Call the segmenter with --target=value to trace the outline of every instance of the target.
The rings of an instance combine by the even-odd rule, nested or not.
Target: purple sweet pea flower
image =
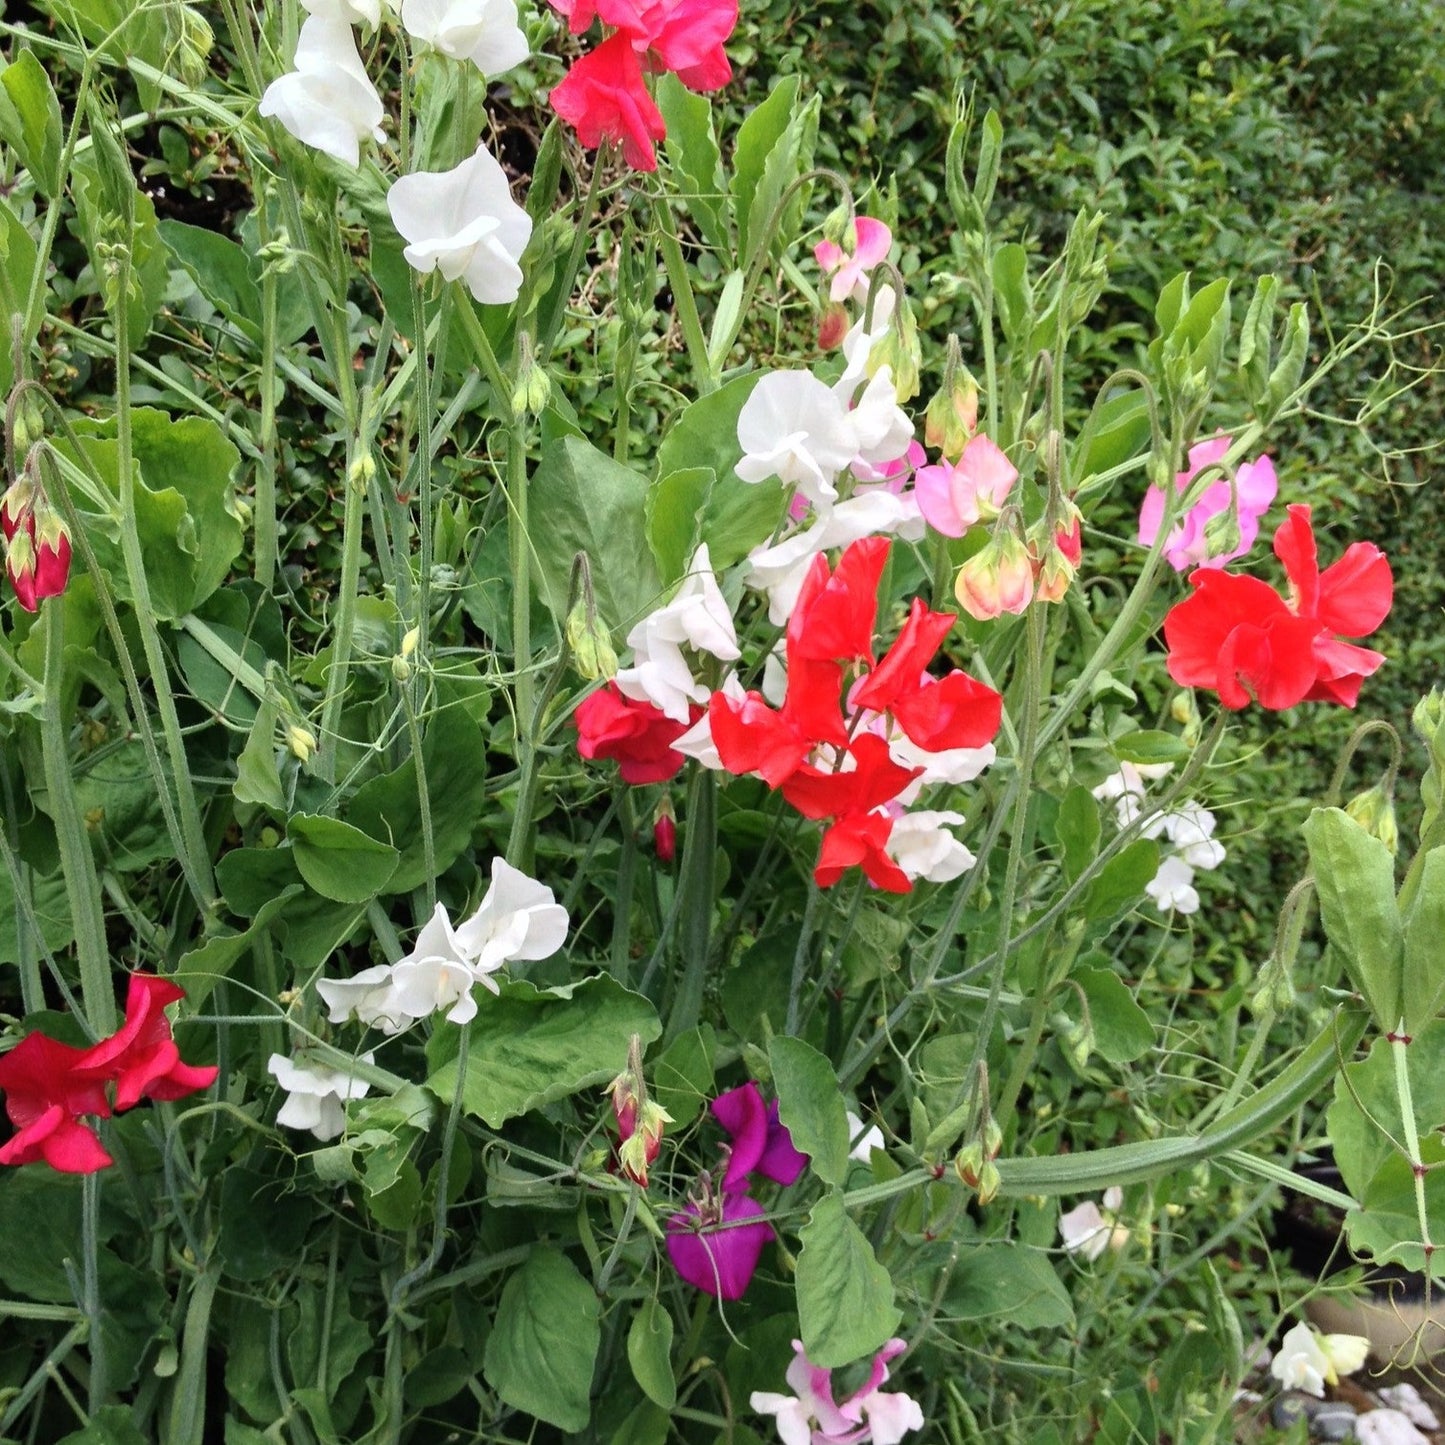
[[[749,1176],[755,1172],[784,1186],[794,1183],[808,1163],[808,1156],[795,1149],[786,1127],[780,1123],[777,1100],[765,1105],[756,1082],[748,1082],[714,1099],[711,1112],[729,1135],[732,1142],[723,1183],[724,1195],[744,1189]]]
[[[710,1175],[702,1174],[700,1197],[690,1200],[686,1210],[667,1219],[666,1251],[682,1279],[714,1297],[729,1301],[741,1299],[757,1267],[763,1249],[773,1236],[772,1227],[761,1218],[766,1211],[754,1200],[740,1193],[718,1195],[713,1192]]]

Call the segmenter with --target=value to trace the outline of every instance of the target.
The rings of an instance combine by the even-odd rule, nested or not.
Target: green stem
[[[795,1036],[798,1027],[803,983],[811,953],[811,943],[816,924],[821,897],[821,890],[815,880],[810,879],[804,914],[795,951],[790,981],[786,1015],[785,1034]]]
[[[655,202],[661,249],[678,320],[692,365],[699,395],[706,395],[717,389],[718,379],[712,369],[707,342],[697,307],[686,262],[676,235],[666,201],[659,196]]]
[[[274,258],[264,266],[261,279],[262,295],[262,326],[260,438],[260,455],[256,467],[254,531],[254,573],[257,583],[268,593],[272,590],[279,561],[277,494],[276,360],[278,328],[278,281]],[[265,200],[255,208],[263,252],[270,239]]]
[[[542,364],[549,354],[566,312],[566,307],[575,285],[575,281],[587,248],[591,219],[595,212],[600,189],[603,169],[603,151],[599,150],[595,159],[587,191],[575,222],[572,244],[563,274],[567,282],[557,290],[557,300],[537,332],[537,364]]]
[[[436,866],[435,839],[429,788],[424,758],[421,728],[411,699],[408,684],[402,683],[399,689],[406,714],[418,795],[418,805],[426,880],[425,884],[429,914],[436,909]]]
[[[89,1413],[93,1416],[106,1401],[108,1387],[99,1275],[99,1211],[102,1174],[97,1170],[84,1175],[82,1179],[83,1308],[89,1325],[88,1344],[90,1366],[87,1397]]]
[[[320,724],[321,732],[318,750],[318,771],[329,782],[335,782],[336,757],[341,735],[341,717],[347,687],[359,595],[366,488],[366,469],[371,463],[369,437],[357,437],[354,451],[349,455],[344,487],[341,568],[337,593],[337,607],[326,674],[326,689]]]
[[[638,857],[637,827],[632,804],[631,785],[619,784],[618,809],[619,823],[622,839],[618,870],[610,955],[610,971],[615,979],[625,987],[629,985],[631,970],[631,917]]]
[[[1407,1050],[1411,1041],[1400,1024],[1398,1031],[1386,1035],[1392,1051],[1396,1091],[1401,1113],[1406,1154],[1412,1170],[1418,1225],[1425,1261],[1425,1272],[1428,1277],[1431,1272],[1431,1260],[1435,1249],[1430,1234],[1425,1187],[1427,1169],[1422,1160],[1418,1130],[1407,1064]]]
[[[61,713],[64,684],[64,597],[56,596],[44,602],[46,657],[44,699],[42,715],[42,754],[47,790],[74,929],[84,1008],[84,1021],[95,1038],[113,1033],[117,1019],[98,874],[74,790],[66,732]]]

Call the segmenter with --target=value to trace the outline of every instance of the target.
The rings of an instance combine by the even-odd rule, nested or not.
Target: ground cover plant
[[[1304,1286],[1263,1234],[1282,1188],[1346,1212],[1347,1250],[1431,1276],[1445,1205],[1439,1192],[1445,709],[1439,692],[1377,716],[1400,559],[1304,480],[1293,449],[1393,447],[1388,408],[1332,419],[1321,399],[1427,372],[1420,315],[1380,291],[1344,323],[1245,254],[1183,269],[1093,204],[1033,222],[1012,195],[1007,109],[950,85],[906,204],[861,174],[804,65],[766,66],[768,14],[705,1],[315,0],[314,6],[51,1],[0,22],[6,491],[0,699],[0,1090],[11,1129],[1,1148],[0,1312],[0,1438],[33,1441],[813,1440],[1229,1439],[1258,1336],[1283,1339],[1274,1378],[1309,1391],[1361,1364],[1358,1346],[1294,1322]],[[1318,715],[1361,720],[1328,770],[1280,785],[1257,750]],[[1294,810],[1288,873],[1251,861],[1249,797]],[[1294,1170],[1328,1143],[1342,1188]],[[1393,802],[1407,748],[1409,825],[1402,844]],[[1251,867],[1250,907],[1209,909]],[[1121,247],[1134,258],[1123,301],[1109,281]]]

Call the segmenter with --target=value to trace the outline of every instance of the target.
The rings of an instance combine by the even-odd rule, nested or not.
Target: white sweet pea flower
[[[471,61],[486,77],[497,77],[521,63],[529,54],[528,42],[518,23],[518,12],[514,0],[401,0],[401,18],[404,29],[414,39],[427,43],[453,59]]]
[[[392,985],[395,1004],[408,1019],[419,1019],[444,1010],[448,1020],[459,1025],[467,1023],[476,1016],[477,1008],[472,991],[473,983],[480,982],[496,994],[498,986],[471,965],[461,943],[458,930],[454,930],[445,906],[438,902],[432,917],[419,933],[411,952],[392,967]]]
[[[873,350],[890,330],[897,305],[896,293],[891,286],[881,285],[875,295],[871,320],[865,311],[849,330],[842,344],[846,366],[834,389],[845,401],[851,401],[858,387],[867,378],[869,361]]]
[[[1154,878],[1145,886],[1145,891],[1161,912],[1175,912],[1186,915],[1195,914],[1200,906],[1200,896],[1193,886],[1194,870],[1181,856],[1173,855],[1162,859]]]
[[[566,941],[568,918],[565,908],[557,904],[552,890],[496,857],[492,862],[491,883],[476,913],[455,928],[456,946],[476,978],[494,993],[500,991],[488,976],[509,961],[533,961],[547,958],[558,951]]]
[[[277,1114],[277,1123],[288,1128],[310,1130],[319,1140],[328,1141],[344,1133],[346,1123],[345,1100],[363,1098],[369,1091],[369,1084],[340,1069],[329,1068],[313,1062],[299,1063],[279,1053],[270,1056],[266,1069],[289,1096]],[[375,1057],[368,1053],[361,1056],[361,1061],[371,1064]]]
[[[956,812],[919,810],[905,813],[895,819],[886,844],[886,851],[910,879],[942,883],[951,881],[974,866],[976,858],[949,830],[949,826],[964,823],[964,817]]]
[[[393,971],[391,965],[375,965],[347,979],[322,979],[317,982],[317,991],[328,1007],[330,1023],[342,1023],[354,1018],[367,1027],[376,1027],[389,1034],[400,1032],[412,1019],[402,1010],[393,987]]]
[[[387,201],[394,225],[408,243],[403,255],[423,275],[438,269],[446,280],[464,279],[474,299],[485,304],[506,304],[517,298],[524,278],[518,263],[532,232],[531,218],[512,198],[505,172],[482,144],[473,155],[446,172],[418,172],[399,178],[388,191]]]
[[[708,689],[698,682],[677,643],[651,638],[635,629],[628,639],[634,650],[634,661],[631,666],[619,669],[613,679],[620,691],[629,698],[650,703],[674,721],[687,723],[691,717],[690,704],[703,704],[709,695]]]
[[[276,118],[295,138],[354,167],[359,163],[360,142],[368,136],[378,141],[384,139],[382,101],[362,65],[350,24],[340,13],[313,13],[303,24],[296,48],[293,71],[272,82],[260,101],[259,114]]]
[[[886,1142],[880,1127],[876,1124],[869,1126],[852,1110],[846,1112],[851,1147],[849,1154],[850,1158],[866,1164],[870,1163],[873,1150],[886,1150]]]
[[[877,464],[892,461],[905,454],[914,436],[912,421],[898,405],[891,367],[884,365],[868,382],[862,393],[854,402],[850,415],[858,441],[854,462]]]
[[[1064,1249],[1070,1253],[1080,1253],[1091,1262],[1096,1260],[1108,1249],[1121,1250],[1129,1240],[1129,1231],[1117,1222],[1117,1214],[1123,1203],[1122,1189],[1112,1185],[1102,1196],[1103,1211],[1092,1199],[1059,1216],[1059,1229]]]
[[[382,10],[382,0],[301,0],[303,8],[310,14],[330,18],[338,18],[350,25],[364,23],[374,27],[379,24]]]
[[[836,479],[858,453],[857,436],[843,399],[808,371],[772,371],[761,378],[741,410],[737,425],[737,439],[744,453],[735,470],[741,480],[754,484],[775,476],[786,485],[792,485],[822,510],[837,500]]]
[[[1211,870],[1223,862],[1226,854],[1222,845],[1212,837],[1217,823],[1214,815],[1196,802],[1191,801],[1165,816],[1165,831],[1179,852],[1179,856],[1191,867],[1196,869]]]
[[[725,771],[711,733],[710,712],[705,710],[701,716],[689,729],[673,742],[672,747],[711,771]],[[746,700],[747,692],[735,673],[729,673],[719,691],[734,703],[741,703]]]
[[[1325,1384],[1337,1384],[1340,1373],[1352,1373],[1362,1367],[1370,1344],[1364,1337],[1349,1335],[1321,1335],[1305,1322],[1299,1322],[1286,1333],[1270,1366],[1272,1376],[1288,1389],[1297,1389],[1323,1398]]]

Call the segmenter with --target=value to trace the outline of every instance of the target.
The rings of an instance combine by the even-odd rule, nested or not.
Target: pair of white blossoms
[[[407,36],[454,60],[474,65],[489,79],[513,68],[530,54],[514,0],[399,0],[322,0],[303,0],[310,14],[301,29],[291,70],[271,84],[260,101],[260,115],[273,117],[297,139],[353,167],[359,163],[361,141],[384,139],[382,100],[361,61],[352,25],[379,25],[385,9],[396,9]],[[463,279],[477,302],[506,305],[517,298],[523,279],[519,263],[532,231],[531,217],[513,200],[505,172],[481,143],[474,154],[449,171],[412,173],[393,182],[386,198],[394,225],[407,243],[404,257],[421,274],[439,270],[447,281]]]
[[[341,1023],[353,1018],[392,1036],[416,1021],[442,1011],[450,1022],[464,1025],[477,1015],[474,985],[501,992],[491,976],[509,962],[542,960],[556,953],[565,943],[569,917],[549,888],[496,857],[492,862],[491,883],[477,911],[455,927],[444,905],[438,903],[431,919],[423,926],[410,952],[393,964],[375,965],[347,979],[319,980],[316,988],[329,1009],[330,1022]],[[338,1137],[345,1128],[345,1101],[365,1097],[369,1085],[350,1072],[273,1054],[267,1068],[289,1096],[277,1117],[282,1126],[309,1130],[322,1140]],[[360,1059],[369,1065],[374,1057],[368,1052]]]

